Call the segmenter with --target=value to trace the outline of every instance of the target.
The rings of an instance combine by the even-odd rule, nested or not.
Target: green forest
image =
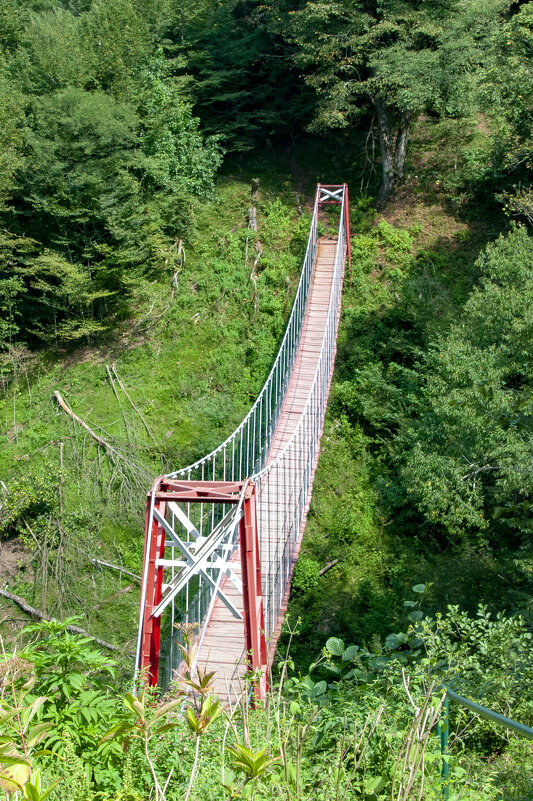
[[[532,740],[445,699],[445,687],[526,727],[533,727],[533,3],[515,0],[0,0],[0,797],[14,801],[229,801],[235,799],[318,801],[533,801]],[[183,630],[184,674],[164,697],[132,680],[139,607],[146,494],[158,474],[184,467],[222,442],[247,414],[270,371],[289,316],[305,251],[317,182],[349,185],[352,267],[345,277],[336,363],[307,525],[266,701],[254,707],[249,696],[230,706],[212,692],[212,678],[195,667],[194,631]],[[250,205],[256,206],[257,230],[249,224]]]

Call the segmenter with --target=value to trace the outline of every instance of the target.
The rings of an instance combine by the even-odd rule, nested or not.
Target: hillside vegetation
[[[0,568],[0,786],[8,798],[85,801],[128,801],[250,798],[480,801],[532,799],[532,754],[529,742],[452,704],[447,776],[438,736],[445,720],[442,684],[531,727],[533,362],[533,193],[533,7],[501,0],[400,0],[338,3],[229,0],[191,4],[168,0],[0,0]],[[193,670],[164,700],[130,684],[136,634],[145,496],[158,473],[184,466],[222,442],[249,409],[271,367],[290,310],[308,233],[315,182],[350,184],[353,273],[346,277],[336,365],[310,514],[266,707],[226,709],[211,693],[210,679]],[[252,202],[257,206],[257,232],[249,226]]]

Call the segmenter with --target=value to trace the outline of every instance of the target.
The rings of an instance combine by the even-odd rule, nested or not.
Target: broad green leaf
[[[325,693],[327,689],[327,683],[323,680],[318,682],[314,687],[311,693],[312,697],[315,698]]]
[[[36,801],[45,801],[53,791],[60,783],[61,779],[56,779],[50,786],[46,791],[42,792],[41,793],[40,786],[35,788],[37,793]],[[28,786],[34,787],[33,783],[30,783],[30,785],[26,785],[25,789],[26,793]]]
[[[144,705],[141,701],[131,694],[127,693],[124,697],[123,701],[125,706],[134,714],[142,719],[146,718],[145,717],[145,710]]]
[[[48,700],[47,696],[38,696],[33,703],[27,712],[24,716],[25,724],[25,729],[31,721],[35,715],[46,701]]]
[[[27,734],[26,744],[28,748],[32,748],[40,742],[48,731],[49,731],[54,727],[54,723],[51,721],[37,724],[31,728]]]
[[[100,738],[99,743],[102,743],[107,741],[118,735],[121,735],[127,732],[135,731],[135,727],[130,724],[126,723],[119,723],[113,727]]]
[[[367,776],[364,780],[364,785],[365,793],[371,793],[376,794],[385,786],[386,782],[382,776]]]
[[[162,725],[154,730],[154,734],[159,734],[172,729],[176,728],[180,726],[180,723],[167,723]]]
[[[289,711],[291,715],[297,715],[301,713],[301,709],[299,704],[295,701],[291,701],[289,707]]]
[[[167,714],[177,707],[178,707],[183,703],[183,699],[176,699],[172,701],[165,704],[157,709],[154,714],[153,719],[154,721],[158,719]]]
[[[189,707],[185,710],[184,718],[190,729],[194,734],[198,735],[200,730],[200,726],[199,722],[196,717],[193,710]]]
[[[360,648],[356,645],[349,645],[344,651],[342,655],[342,660],[346,662],[351,661]]]
[[[343,641],[338,638],[332,637],[327,640],[326,645],[326,650],[330,652],[333,656],[342,656],[345,650]]]
[[[0,754],[0,764],[5,765],[24,765],[29,766],[30,762],[23,757],[19,756],[14,756],[6,754]]]

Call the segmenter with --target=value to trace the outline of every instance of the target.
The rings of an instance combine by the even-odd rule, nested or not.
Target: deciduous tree
[[[317,107],[313,128],[322,129],[348,126],[365,112],[376,120],[380,143],[382,174],[381,199],[388,198],[397,183],[402,181],[411,123],[420,113],[457,114],[472,100],[471,89],[474,71],[484,62],[486,44],[492,30],[500,24],[502,12],[510,5],[506,0],[370,0],[340,0],[333,2],[310,1],[297,6],[279,7],[278,26],[282,29],[288,26],[288,36],[295,45],[294,60],[304,72],[306,81],[316,91]]]

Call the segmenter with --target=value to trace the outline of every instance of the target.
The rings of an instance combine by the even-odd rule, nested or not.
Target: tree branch
[[[336,558],[336,559],[327,564],[325,567],[320,570],[318,575],[321,576],[323,575],[333,567],[340,561],[340,558]]]
[[[141,577],[134,573],[120,566],[115,565],[106,561],[97,559],[93,559],[92,562],[94,564],[100,565],[119,572],[127,575],[134,579],[140,583],[141,581]]]
[[[51,621],[55,619],[32,607],[24,599],[19,596],[4,590],[0,588],[0,596],[4,597],[18,605],[23,611],[32,616],[42,620]],[[73,625],[67,625],[66,629],[71,632],[92,638],[98,645],[110,650],[123,653],[123,649],[113,645],[92,635],[83,628]]]

